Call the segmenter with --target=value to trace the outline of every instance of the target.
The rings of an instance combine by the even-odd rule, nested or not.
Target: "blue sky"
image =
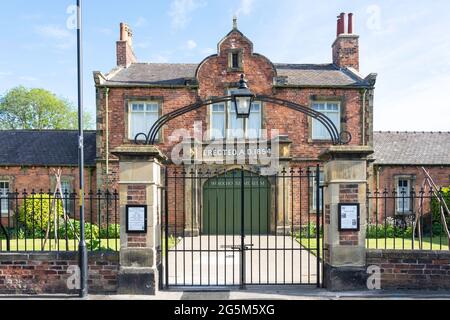
[[[331,61],[331,47],[336,31],[336,16],[341,12],[355,12],[355,30],[361,37],[361,74],[366,75],[372,71],[379,74],[375,100],[375,130],[450,131],[450,101],[446,94],[450,89],[450,0],[423,1],[401,0],[396,1],[332,0],[305,1],[295,0],[127,0],[84,0],[85,62],[85,104],[88,111],[95,114],[95,95],[92,71],[97,70],[106,72],[115,66],[115,43],[119,34],[119,22],[124,21],[133,27],[136,56],[142,62],[199,62],[206,56],[215,52],[217,43],[232,27],[232,15],[237,14],[239,18],[239,27],[254,43],[256,51],[265,55],[275,62],[308,63],[326,63]],[[17,85],[45,88],[76,103],[76,46],[75,31],[67,29],[68,9],[76,0],[15,0],[2,2],[0,16],[1,43],[0,58],[0,94]]]

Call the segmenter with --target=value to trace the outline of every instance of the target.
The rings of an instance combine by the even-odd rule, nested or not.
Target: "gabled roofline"
[[[231,36],[232,33],[236,32],[241,36],[247,41],[250,43],[251,47],[251,51],[253,54],[254,45],[252,41],[242,33],[239,29],[235,28],[236,29],[233,29],[225,36],[220,40],[217,46],[217,51],[219,56],[220,54],[220,47],[223,42],[230,36]]]

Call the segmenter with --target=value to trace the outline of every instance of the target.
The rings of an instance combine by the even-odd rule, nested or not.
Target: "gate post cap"
[[[156,159],[162,162],[168,161],[168,158],[162,153],[158,147],[151,145],[122,145],[112,150],[112,154],[118,157],[122,160],[131,158],[136,159],[152,159],[150,158]]]
[[[373,147],[367,146],[350,146],[347,145],[343,146],[332,146],[320,153],[319,158],[321,160],[328,161],[332,160],[341,159],[354,160],[359,159],[363,160],[365,159],[367,160],[370,155],[374,153]]]

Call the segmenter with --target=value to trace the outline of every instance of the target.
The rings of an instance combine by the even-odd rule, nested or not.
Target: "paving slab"
[[[241,241],[240,236],[200,236],[198,237],[187,237],[180,241],[177,246],[169,251],[168,259],[169,285],[174,286],[239,286],[241,282],[241,263],[242,257],[240,249]],[[263,235],[265,236],[246,236],[245,241],[247,248],[245,255],[245,283],[250,284],[257,284],[261,285],[272,284],[317,284],[317,260],[315,256],[291,237]]]

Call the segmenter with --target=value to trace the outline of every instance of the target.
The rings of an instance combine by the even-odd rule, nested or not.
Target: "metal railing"
[[[322,285],[323,228],[323,190],[320,186],[320,167],[287,169],[268,175],[241,169],[226,170],[186,171],[169,168],[165,176],[165,187],[163,191],[164,205],[161,209],[162,230],[161,234],[163,265],[164,272],[160,285],[165,288],[174,287],[225,287],[253,285]]]
[[[448,215],[444,214],[446,220],[443,220],[442,210],[442,205],[438,200],[436,195],[443,195],[443,191],[429,190],[421,189],[419,192],[413,189],[409,191],[401,191],[385,189],[367,193],[367,233],[366,248],[371,249],[406,250],[450,250],[449,244],[448,223],[450,219]]]
[[[30,252],[53,251],[59,252],[68,251],[77,251],[80,234],[80,228],[78,204],[80,199],[78,194],[66,192],[56,196],[50,191],[33,191],[22,190],[13,192],[0,196],[0,252]],[[119,198],[118,192],[100,191],[94,192],[92,191],[85,195],[85,235],[88,251],[118,251],[120,247]]]

